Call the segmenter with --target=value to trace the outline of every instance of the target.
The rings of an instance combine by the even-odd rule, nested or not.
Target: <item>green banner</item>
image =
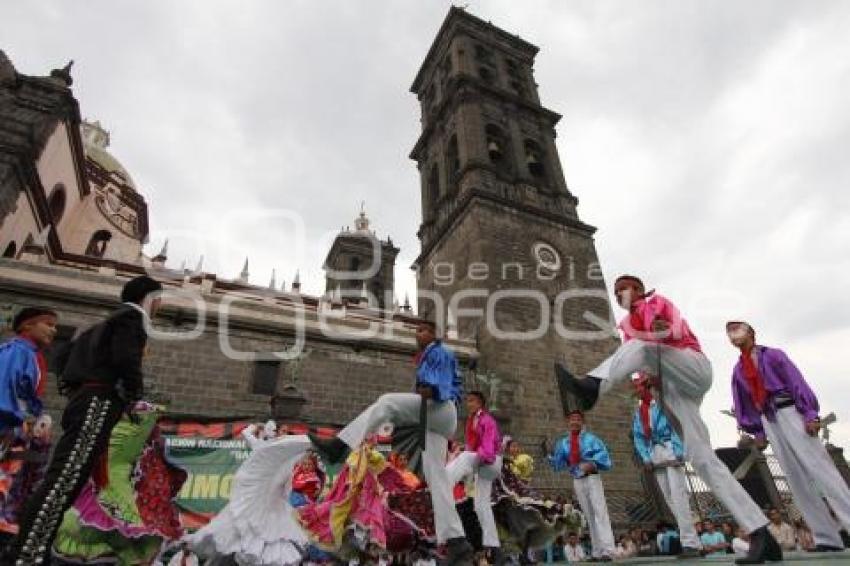
[[[243,439],[214,439],[196,436],[166,436],[166,447],[168,460],[187,471],[189,476],[178,496],[177,504],[183,510],[191,514],[210,517],[218,512],[228,503],[234,475],[239,467],[249,455],[250,449]]]

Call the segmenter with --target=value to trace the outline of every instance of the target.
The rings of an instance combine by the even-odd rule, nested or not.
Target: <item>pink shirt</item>
[[[619,326],[624,335],[624,342],[635,339],[656,343],[656,342],[679,349],[690,349],[702,353],[701,347],[697,338],[690,329],[687,323],[673,303],[661,295],[652,293],[649,297],[636,301],[632,306],[631,313],[622,319]],[[670,329],[662,335],[651,332],[652,322],[656,319],[666,320]]]
[[[486,410],[481,409],[474,415],[468,417],[467,429],[471,427],[474,431],[472,438],[467,438],[466,450],[476,452],[481,461],[486,464],[490,464],[495,461],[501,450],[501,437],[497,423],[494,417]]]

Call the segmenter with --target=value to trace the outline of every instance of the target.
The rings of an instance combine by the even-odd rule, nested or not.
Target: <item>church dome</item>
[[[114,174],[124,181],[124,185],[136,192],[136,186],[132,178],[124,167],[107,149],[110,142],[110,134],[102,126],[99,121],[90,122],[84,120],[81,125],[81,133],[84,144],[84,150],[87,158],[104,170],[108,174]]]

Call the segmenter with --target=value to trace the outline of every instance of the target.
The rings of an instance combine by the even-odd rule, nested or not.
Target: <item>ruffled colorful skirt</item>
[[[139,412],[139,423],[135,424],[125,417],[113,428],[106,457],[95,470],[71,509],[65,513],[54,547],[54,554],[64,562],[73,564],[110,563],[129,565],[150,563],[158,554],[163,542],[177,540],[183,535],[175,500],[187,476],[184,471],[168,463],[165,458],[164,442],[156,425],[158,414],[155,410]]]
[[[18,532],[18,515],[25,503],[35,491],[45,474],[47,467],[50,449],[50,442],[36,438],[27,440],[20,438],[15,440],[0,462],[0,532],[13,535]]]
[[[335,479],[330,491],[318,502],[306,504],[296,510],[299,522],[314,545],[341,558],[352,557],[374,546],[393,553],[411,549],[420,541],[433,536],[433,519],[430,513],[430,498],[426,490],[410,492],[400,471],[388,465],[382,455],[366,445],[351,454]],[[420,507],[423,497],[428,499],[427,507]]]
[[[583,522],[582,514],[570,504],[562,504],[537,494],[511,471],[508,459],[504,459],[501,477],[493,483],[492,500],[494,514],[503,544],[508,542],[520,550],[542,548],[570,530],[579,531]]]

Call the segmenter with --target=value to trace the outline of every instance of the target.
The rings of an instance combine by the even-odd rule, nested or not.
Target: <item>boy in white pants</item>
[[[645,468],[652,471],[665,500],[677,521],[682,549],[681,558],[700,558],[700,541],[694,526],[687,487],[687,480],[684,469],[684,447],[679,436],[673,429],[661,408],[654,398],[649,376],[641,373],[638,378],[633,381],[640,400],[633,419],[632,435],[635,451]]]
[[[586,411],[591,409],[599,397],[640,371],[659,376],[661,393],[659,399],[667,415],[681,434],[688,458],[700,476],[751,537],[750,551],[747,557],[735,560],[739,564],[760,564],[766,560],[777,561],[782,560],[782,550],[766,528],[768,520],[762,511],[711,448],[708,429],[700,414],[700,405],[712,382],[711,364],[701,350],[699,342],[675,306],[668,300],[652,291],[646,292],[642,281],[633,275],[622,275],[615,281],[615,293],[619,305],[630,313],[618,325],[624,335],[624,342],[611,356],[581,379],[574,376],[561,364],[555,363],[556,373],[560,386],[578,397]]]
[[[787,479],[797,506],[812,532],[817,551],[843,551],[844,545],[839,532],[840,526],[850,530],[850,490],[818,437],[820,425],[818,400],[799,370],[782,350],[758,345],[755,341],[756,335],[752,325],[742,321],[730,321],[727,325],[727,333],[732,344],[741,350],[741,355],[733,371],[732,380],[734,412],[740,428],[754,437],[757,446],[763,449],[769,441]],[[840,525],[833,519],[825,503],[824,497],[835,513]]]
[[[551,455],[547,454],[548,460],[554,471],[569,471],[573,478],[573,485],[578,502],[587,521],[592,543],[592,558],[596,561],[610,562],[615,554],[615,543],[601,479],[599,473],[611,469],[612,464],[608,448],[601,439],[584,429],[584,415],[579,409],[571,409],[566,416],[569,433],[558,440]],[[544,440],[544,452],[548,453],[548,448]]]
[[[416,359],[416,393],[392,393],[383,395],[351,422],[334,439],[322,439],[309,434],[313,447],[327,463],[342,463],[350,450],[359,446],[369,434],[386,422],[391,422],[395,425],[420,424],[420,410],[424,399],[427,404],[427,427],[424,452],[422,456],[423,472],[430,489],[438,544],[446,543],[448,555],[445,562],[454,565],[463,566],[472,564],[473,549],[466,539],[462,524],[456,509],[446,467],[448,439],[453,437],[457,423],[457,404],[462,394],[462,383],[454,354],[436,338],[436,329],[433,323],[422,321],[417,328],[416,339],[420,349]]]
[[[493,481],[500,477],[502,464],[500,432],[495,418],[487,411],[485,397],[481,391],[471,391],[466,394],[467,420],[465,430],[465,450],[447,465],[449,484],[453,486],[467,476],[474,475],[475,487],[474,507],[482,532],[482,545],[487,549],[491,564],[501,565],[504,561],[500,548],[500,543],[492,507],[491,496]]]

